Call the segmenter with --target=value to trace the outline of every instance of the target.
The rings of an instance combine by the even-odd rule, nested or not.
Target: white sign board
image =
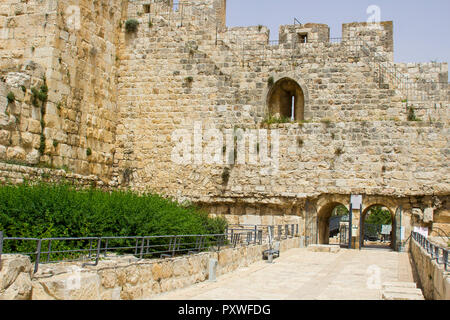
[[[401,233],[400,235],[400,239],[402,242],[405,238],[405,228],[403,227],[401,227],[400,232]]]
[[[361,207],[362,203],[362,195],[352,195],[351,198],[352,209],[359,209]]]
[[[390,235],[390,234],[392,230],[392,225],[382,225],[382,227],[381,234],[384,235]]]
[[[416,232],[427,238],[428,236],[428,228],[426,227],[414,227],[414,232]]]

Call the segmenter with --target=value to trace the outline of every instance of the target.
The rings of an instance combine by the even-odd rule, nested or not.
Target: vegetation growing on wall
[[[125,28],[127,33],[132,33],[136,32],[138,27],[139,23],[136,19],[128,19],[125,24]]]
[[[15,101],[15,96],[13,92],[9,92],[7,96],[8,103],[11,103]]]

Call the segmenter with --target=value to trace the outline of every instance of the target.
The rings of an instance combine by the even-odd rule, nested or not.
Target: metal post
[[[177,245],[177,236],[175,236],[174,239],[172,251],[172,257],[176,256],[175,255],[175,253]]]
[[[98,238],[97,241],[97,242],[96,259],[94,264],[92,264],[86,263],[82,264],[82,268],[83,267],[90,265],[88,266],[97,266],[99,261],[99,259],[101,252],[101,244],[102,238]]]
[[[352,203],[350,203],[349,218],[349,236],[348,249],[351,249],[352,233]]]
[[[137,237],[136,239],[135,248],[135,255],[137,255],[138,249],[138,245],[139,241]]]
[[[444,266],[446,271],[448,271],[448,250],[444,249],[443,248],[443,252]]]
[[[144,258],[143,257],[143,252],[144,248],[145,238],[143,237],[142,239],[140,251],[140,259]]]
[[[50,262],[50,258],[51,248],[52,240],[49,240],[48,252],[47,259],[47,263]]]
[[[257,242],[257,231],[258,227],[259,226],[255,225],[254,235],[255,235],[254,243],[256,244]]]
[[[364,245],[363,230],[363,225],[364,223],[362,215],[362,204],[361,202],[360,209],[360,228],[359,232],[360,234],[359,245],[359,249],[360,251],[363,245]],[[378,233],[377,236],[378,238]]]
[[[40,238],[37,242],[37,254],[35,264],[34,272],[35,274],[38,270],[38,266],[40,261],[41,249],[41,244],[42,240]]]
[[[221,248],[222,240],[227,236],[225,235],[221,236],[219,236],[218,239],[217,243],[218,249],[219,252],[220,250],[220,246]]]
[[[0,272],[2,268],[1,262],[1,259],[3,251],[3,231],[0,231]]]
[[[92,250],[92,239],[90,239],[89,242],[89,251],[88,258],[91,258]]]
[[[108,242],[109,239],[106,239],[105,245],[104,256],[107,257]]]
[[[99,261],[100,254],[101,248],[101,244],[102,238],[98,238],[97,242],[97,246],[96,259],[95,265],[97,265]]]

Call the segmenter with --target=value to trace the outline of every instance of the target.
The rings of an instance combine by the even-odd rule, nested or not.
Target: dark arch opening
[[[273,86],[268,95],[268,102],[269,114],[278,118],[286,118],[298,121],[304,120],[304,94],[302,89],[298,83],[292,79],[288,78],[284,78],[277,81]]]

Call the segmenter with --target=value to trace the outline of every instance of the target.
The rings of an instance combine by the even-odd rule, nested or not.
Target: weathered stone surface
[[[73,272],[54,276],[50,278],[33,279],[33,283],[32,300],[94,300],[99,299],[101,282],[100,277],[97,273],[89,272],[79,272],[78,269]]]
[[[0,300],[26,300],[30,299],[32,286],[31,281],[31,276],[32,266],[29,257],[18,255],[2,255],[0,277]]]
[[[433,208],[427,208],[424,210],[423,221],[426,223],[432,222],[433,220]]]
[[[2,260],[2,270],[0,274],[0,299],[67,300],[134,300],[148,298],[156,294],[182,288],[195,283],[205,281],[208,277],[208,263],[211,258],[216,259],[222,252],[208,252],[163,260],[139,260],[133,257],[111,257],[106,260],[100,261],[98,265],[85,268],[81,268],[79,263],[40,264],[39,272],[31,279],[31,264],[29,258],[24,256],[2,256],[7,259]],[[221,275],[234,270],[241,266],[248,266],[262,259],[261,254],[263,250],[267,249],[267,244],[224,249],[226,260],[223,259],[217,274]],[[285,251],[298,246],[298,238],[282,240],[281,251]]]
[[[448,300],[450,296],[450,273],[443,271],[443,265],[438,265],[434,259],[431,259],[431,256],[413,239],[411,239],[410,252],[420,279],[422,289],[424,297],[428,300]]]

